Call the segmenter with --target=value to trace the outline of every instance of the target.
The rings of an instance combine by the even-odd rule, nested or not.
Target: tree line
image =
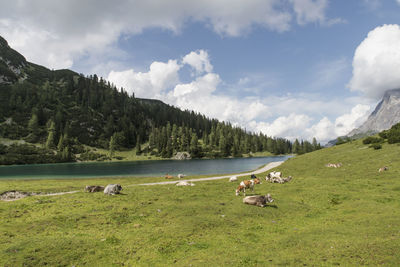
[[[193,111],[179,109],[157,100],[139,99],[123,90],[95,75],[86,77],[68,70],[51,71],[33,64],[29,68],[28,78],[21,82],[0,85],[0,94],[2,105],[0,109],[0,136],[12,139],[22,139],[30,143],[41,143],[48,149],[54,149],[61,161],[74,161],[74,155],[86,152],[86,146],[103,148],[111,151],[136,148],[136,153],[149,153],[168,158],[180,151],[187,151],[194,157],[236,157],[253,152],[269,151],[274,154],[305,153],[321,148],[315,141],[311,142],[297,140],[293,143],[286,139],[269,137],[261,133],[253,133],[227,123],[212,119]]]

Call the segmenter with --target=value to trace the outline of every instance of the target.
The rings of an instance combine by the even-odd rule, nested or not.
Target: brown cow
[[[173,179],[174,177],[168,174],[166,174],[165,177],[165,179]]]

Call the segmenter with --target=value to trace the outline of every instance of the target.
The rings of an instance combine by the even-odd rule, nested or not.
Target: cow
[[[269,178],[267,176],[266,180],[272,183],[277,183],[282,184],[288,182],[292,179],[292,176],[288,176],[287,178],[283,178],[279,177]]]
[[[261,180],[257,178],[251,180],[255,181],[254,182],[254,184],[261,184]]]
[[[172,176],[168,174],[166,174],[165,177],[165,179],[173,179],[173,176]]]
[[[380,173],[381,172],[387,171],[389,168],[386,166],[382,166],[384,167],[379,168],[378,172]]]
[[[271,172],[266,176],[265,180],[268,181],[269,181],[275,178],[281,178],[282,176],[282,172],[278,172],[274,171],[272,172]]]
[[[104,191],[105,187],[104,186],[94,185],[89,185],[85,187],[85,191],[91,193],[95,192],[99,192]]]
[[[243,199],[243,203],[251,205],[255,205],[261,207],[265,207],[267,203],[271,203],[275,200],[269,195],[271,194],[268,194],[264,196],[257,195],[255,196],[248,196],[244,198]]]
[[[229,182],[233,182],[238,180],[237,177],[238,176],[233,176],[229,178]]]
[[[177,177],[180,179],[184,178],[186,175],[182,174],[178,174]]]
[[[114,195],[115,194],[119,194],[122,189],[122,186],[119,184],[110,184],[106,186],[104,190],[104,194]]]
[[[244,192],[244,196],[246,193],[246,189],[252,189],[250,190],[254,191],[254,187],[255,181],[253,180],[245,180],[241,182],[237,188],[235,192],[236,192],[236,196],[238,196],[242,190]]]
[[[177,183],[176,182],[176,186],[195,186],[195,184],[190,182],[185,181],[181,181]]]
[[[329,167],[340,168],[342,165],[342,163],[332,164],[334,163],[329,163],[324,166]]]

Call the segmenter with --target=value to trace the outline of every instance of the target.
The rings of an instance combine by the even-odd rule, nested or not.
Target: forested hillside
[[[136,153],[147,153],[168,158],[180,151],[187,151],[194,157],[217,157],[240,156],[244,153],[266,151],[276,154],[281,154],[293,152],[304,153],[320,148],[317,143],[297,142],[294,148],[290,141],[279,138],[271,138],[261,134],[250,133],[242,129],[188,110],[184,111],[157,100],[138,99],[95,75],[87,77],[69,70],[52,70],[26,61],[24,57],[10,48],[5,40],[0,37],[0,136],[11,140],[23,140],[36,146],[27,144],[6,146],[0,145],[0,164],[53,162],[81,160],[95,159],[99,160],[111,158],[114,150],[126,150],[136,147]],[[89,154],[88,146],[106,149],[111,152],[105,156]]]

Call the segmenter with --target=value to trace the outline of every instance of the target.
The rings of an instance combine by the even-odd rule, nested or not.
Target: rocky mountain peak
[[[350,136],[366,134],[372,134],[388,129],[393,125],[400,122],[400,89],[393,89],[385,92],[383,98],[376,107],[374,111],[371,113],[366,122],[359,127],[351,131],[347,136]]]

